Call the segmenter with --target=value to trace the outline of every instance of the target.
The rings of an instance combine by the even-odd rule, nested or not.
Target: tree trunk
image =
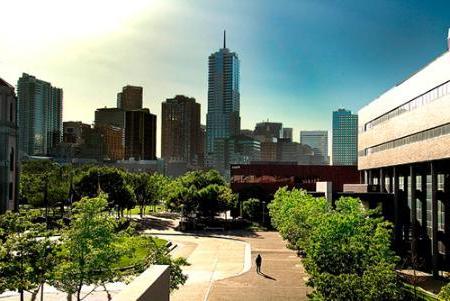
[[[24,301],[24,292],[22,288],[20,291],[20,301]]]
[[[81,301],[81,289],[82,287],[81,284],[77,290],[77,301]]]
[[[67,293],[67,299],[65,300],[69,301],[72,301],[72,293]]]

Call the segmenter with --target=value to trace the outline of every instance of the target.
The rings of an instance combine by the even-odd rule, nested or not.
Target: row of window
[[[358,152],[358,156],[366,156],[378,152],[399,147],[405,145],[426,140],[434,138],[441,136],[450,134],[450,123],[440,126],[427,130],[410,135],[397,139],[375,146],[367,148]]]
[[[371,129],[377,125],[387,121],[400,115],[406,112],[412,111],[429,103],[437,99],[450,94],[450,80],[444,83],[413,99],[400,106],[389,112],[365,124],[360,131],[364,132]]]

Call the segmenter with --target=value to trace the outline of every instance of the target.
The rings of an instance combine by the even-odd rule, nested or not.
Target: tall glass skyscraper
[[[333,112],[333,116],[332,133],[333,137],[332,146],[332,165],[357,165],[357,153],[358,121],[358,115],[351,112],[350,110],[340,109]]]
[[[239,135],[240,131],[240,91],[239,84],[240,79],[239,66],[240,62],[236,53],[230,51],[226,46],[226,38],[224,33],[224,43],[223,48],[209,56],[208,65],[209,69],[208,84],[208,100],[207,125],[207,149],[208,157],[211,158],[214,151],[214,143],[217,138],[227,138]]]
[[[325,163],[329,164],[328,149],[328,131],[322,131],[320,130],[316,131],[300,131],[300,143],[305,145],[309,145],[313,149],[314,153],[323,157]]]
[[[47,155],[52,147],[61,142],[62,134],[62,112],[63,90],[58,88],[52,87],[50,83],[40,80],[33,76],[23,73],[19,79],[17,87],[18,97],[18,114],[19,136],[19,146],[20,150],[29,155]]]

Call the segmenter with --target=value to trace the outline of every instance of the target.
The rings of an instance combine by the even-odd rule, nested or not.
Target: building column
[[[439,277],[439,270],[438,266],[439,262],[438,241],[438,221],[437,190],[437,181],[436,166],[432,161],[430,164],[431,184],[432,208],[432,235],[431,239],[432,247],[432,271],[433,277]]]
[[[394,240],[398,242],[400,239],[401,235],[400,214],[400,206],[399,185],[399,181],[398,168],[394,166],[393,168],[392,177],[392,191],[394,195]]]
[[[385,184],[384,173],[383,168],[380,168],[379,173],[379,188],[381,193],[384,193],[385,191]]]
[[[411,232],[412,237],[411,248],[413,259],[418,257],[417,256],[417,240],[418,236],[417,225],[417,210],[416,187],[416,173],[415,169],[413,165],[410,165],[409,169],[410,173],[410,181],[409,185],[411,200],[411,228],[412,234]]]

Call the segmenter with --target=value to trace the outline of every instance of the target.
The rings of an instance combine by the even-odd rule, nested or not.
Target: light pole
[[[265,224],[265,201],[262,201],[263,208],[262,209],[263,214],[262,217],[262,222],[264,226]]]

